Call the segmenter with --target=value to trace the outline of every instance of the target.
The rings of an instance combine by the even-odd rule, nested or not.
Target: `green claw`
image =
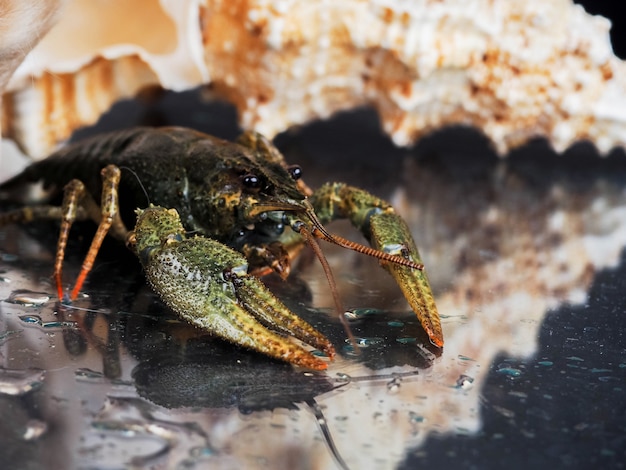
[[[319,370],[327,369],[327,363],[311,354],[284,335],[290,335],[324,352],[331,360],[335,354],[332,344],[311,326],[293,313],[268,290],[260,280],[247,274],[247,261],[240,253],[214,240],[202,237],[187,238],[176,210],[152,206],[148,209],[138,211],[138,218],[135,230],[129,235],[129,243],[141,260],[148,281],[166,304],[186,321],[237,344],[302,367]]]
[[[438,312],[426,272],[422,270],[413,269],[393,263],[381,261],[381,263],[392,275],[401,289],[410,306],[416,313],[422,326],[428,335],[432,343],[438,347],[443,347],[443,334]],[[405,221],[394,212],[389,211],[375,214],[370,217],[370,228],[372,235],[372,242],[379,250],[407,258],[417,263],[422,264],[421,258],[418,250],[414,243]]]
[[[364,190],[341,183],[327,183],[318,189],[311,197],[311,201],[320,220],[324,224],[339,218],[347,218],[370,242],[372,246],[378,250],[410,260],[417,264],[423,264],[406,222],[396,213],[390,204]],[[390,272],[400,287],[409,304],[416,314],[432,343],[438,347],[443,347],[444,342],[440,319],[429,282],[425,270],[408,267],[392,262],[380,260],[381,264]]]

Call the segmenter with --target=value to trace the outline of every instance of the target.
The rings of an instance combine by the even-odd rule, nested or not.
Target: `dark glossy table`
[[[381,133],[374,112],[362,110],[286,133],[275,140],[290,162],[301,164],[306,180],[313,188],[328,180],[343,180],[389,199],[408,220],[426,264],[442,315],[446,344],[442,352],[432,347],[389,276],[371,259],[327,245],[323,247],[333,267],[344,305],[355,313],[350,323],[362,346],[358,357],[350,348],[335,317],[325,277],[317,263],[301,262],[288,283],[269,277],[266,283],[294,310],[331,338],[341,355],[324,374],[311,374],[233,347],[189,327],[172,315],[146,286],[137,263],[123,246],[107,242],[80,299],[68,308],[56,303],[51,278],[57,228],[49,223],[0,229],[0,378],[0,468],[270,468],[274,469],[373,468],[623,468],[626,457],[626,344],[625,331],[626,157],[621,150],[601,159],[590,144],[581,144],[558,156],[542,141],[533,142],[501,159],[478,132],[466,129],[445,130],[408,149],[398,149]],[[106,130],[144,123],[188,125],[232,139],[237,133],[231,108],[197,104],[197,94],[169,95],[150,107],[131,102],[118,105],[97,127]],[[68,284],[79,268],[90,229],[84,227],[71,241],[65,273]],[[341,221],[329,228],[358,241],[363,238]]]

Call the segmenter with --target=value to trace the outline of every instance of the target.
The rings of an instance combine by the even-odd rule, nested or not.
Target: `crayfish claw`
[[[380,262],[395,279],[412,309],[415,311],[422,326],[428,335],[431,343],[439,348],[443,347],[444,341],[440,318],[425,269],[420,270],[389,262]],[[421,264],[421,258],[418,250],[413,241],[406,223],[394,212],[389,211],[371,216],[370,225],[373,240],[380,248]]]
[[[310,198],[321,223],[340,218],[348,218],[363,234],[371,243],[373,250],[369,251],[360,247],[356,251],[372,255],[379,259],[382,266],[393,276],[430,339],[431,343],[439,348],[443,347],[444,342],[441,323],[430,284],[419,253],[406,222],[398,215],[389,203],[361,189],[341,183],[326,183]],[[322,238],[352,249],[355,244],[350,242],[345,243],[341,237],[321,233]]]
[[[323,351],[331,360],[336,353],[329,340],[303,320],[294,314],[268,290],[260,280],[248,274],[247,261],[240,253],[215,240],[202,237],[186,238],[177,211],[154,206],[139,213],[134,232],[130,236],[133,241],[132,247],[139,256],[149,282],[165,303],[180,316],[187,321],[226,340],[298,366],[316,370],[325,370],[327,363],[287,337],[292,336],[307,344]]]
[[[322,351],[332,360],[335,355],[335,349],[328,339],[309,324],[293,313],[269,291],[261,281],[254,277],[248,276],[242,279],[242,284],[237,290],[236,294],[247,310],[258,321],[269,328],[281,333],[292,336]]]

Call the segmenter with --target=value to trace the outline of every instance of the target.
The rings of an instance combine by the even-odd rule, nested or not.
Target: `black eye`
[[[302,176],[302,170],[300,166],[298,165],[292,165],[288,167],[287,166],[287,170],[293,179],[296,180],[300,179]]]
[[[260,185],[260,181],[258,177],[256,175],[252,174],[247,174],[242,177],[242,181],[245,186],[252,189],[258,188]]]

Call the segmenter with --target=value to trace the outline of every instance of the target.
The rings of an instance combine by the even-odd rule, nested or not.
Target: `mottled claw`
[[[152,206],[145,210],[138,210],[138,219],[134,230],[129,236],[129,244],[139,257],[149,282],[167,305],[188,322],[237,344],[302,367],[319,370],[327,369],[327,363],[290,340],[287,334],[323,351],[331,360],[335,354],[332,344],[320,333],[292,312],[281,302],[255,277],[248,275],[247,261],[240,253],[212,239],[201,237],[187,238],[176,210]]]
[[[341,183],[326,183],[310,197],[316,213],[323,224],[338,218],[348,218],[353,225],[361,231],[375,249],[410,261],[416,265],[420,265],[423,269],[418,269],[393,262],[381,260],[381,264],[396,280],[409,304],[414,311],[432,343],[438,347],[443,347],[444,342],[440,319],[426,272],[423,267],[420,255],[406,223],[394,210],[390,204],[364,190]]]
[[[428,335],[432,343],[438,347],[443,347],[444,342],[440,319],[427,275],[425,270],[419,270],[393,263],[381,261],[381,263],[394,278],[401,289],[411,308],[415,311],[422,326]],[[388,253],[402,256],[421,264],[421,257],[413,241],[406,223],[393,211],[382,211],[372,215],[369,220],[372,242],[377,248]]]

